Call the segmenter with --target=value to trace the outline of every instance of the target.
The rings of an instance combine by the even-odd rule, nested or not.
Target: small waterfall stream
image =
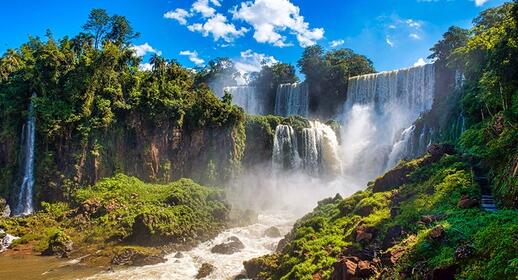
[[[231,87],[225,87],[224,90],[228,92],[232,95],[233,99],[232,100],[234,104],[239,106],[243,108],[246,113],[254,115],[258,115],[263,114],[264,110],[263,105],[264,101],[254,86],[235,86]]]
[[[34,105],[32,101],[29,104],[28,117],[27,122],[23,128],[22,146],[23,156],[23,178],[19,189],[17,205],[14,210],[14,215],[28,215],[32,214],[34,210],[33,203],[33,192],[35,180],[34,175],[35,147],[35,120]],[[37,95],[33,94],[33,98]]]
[[[307,117],[309,108],[309,91],[307,83],[303,82],[304,83],[283,84],[279,85],[277,90],[275,102],[275,115],[282,116],[290,116],[297,115]]]

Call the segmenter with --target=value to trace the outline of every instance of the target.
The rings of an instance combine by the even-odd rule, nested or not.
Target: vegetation
[[[95,159],[99,166],[112,166],[110,175],[123,163],[102,159],[117,145],[106,140],[133,133],[143,133],[161,127],[166,131],[177,127],[185,134],[202,129],[217,129],[234,132],[243,126],[244,115],[241,109],[219,99],[201,81],[197,74],[183,67],[173,60],[167,60],[157,55],[151,58],[152,69],[148,71],[138,70],[142,61],[133,50],[131,42],[137,35],[124,17],[116,15],[110,16],[103,10],[95,9],[91,13],[82,33],[72,38],[55,39],[49,31],[45,41],[32,37],[18,49],[9,49],[0,59],[0,149],[7,157],[0,159],[0,195],[11,197],[11,186],[16,185],[15,178],[20,142],[20,132],[26,116],[29,102],[34,102],[37,122],[38,169],[37,167],[39,194],[48,199],[62,199],[67,186],[78,186],[92,181],[83,181],[81,174],[93,174],[91,170],[84,170],[87,162]],[[224,169],[239,159],[240,150],[228,154],[229,160],[222,160],[218,170],[225,177]],[[173,174],[176,178],[184,174]]]
[[[462,197],[477,197],[480,189],[474,181],[469,165],[459,156],[445,155],[435,163],[425,159],[426,164],[413,161],[400,164],[396,169],[412,169],[407,182],[387,191],[374,192],[372,186],[345,199],[339,196],[321,201],[315,210],[298,221],[286,238],[280,251],[245,263],[248,272],[256,270],[257,279],[328,279],[340,269],[340,260],[355,257],[368,262],[368,276],[390,279],[424,279],[451,268],[457,276],[466,279],[512,279],[518,272],[516,264],[518,251],[514,245],[517,241],[518,227],[515,222],[518,218],[515,210],[503,210],[496,213],[489,213],[476,208],[464,209],[457,204]],[[433,230],[440,232],[440,236],[435,236]]]
[[[359,75],[375,72],[373,64],[369,59],[362,55],[357,54],[349,49],[341,49],[332,51],[325,53],[321,46],[316,45],[306,48],[301,58],[298,62],[301,72],[306,75],[306,80],[309,84],[310,100],[310,111],[316,115],[325,118],[333,117],[338,111],[339,104],[343,104],[346,98],[348,78]]]
[[[75,249],[82,253],[91,253],[102,250],[93,257],[113,257],[113,253],[135,245],[156,246],[172,243],[189,245],[213,236],[228,225],[230,208],[223,202],[224,194],[220,189],[201,186],[188,179],[184,179],[165,185],[147,184],[133,177],[119,174],[111,178],[104,179],[93,186],[77,190],[69,202],[43,203],[43,209],[31,216],[14,218],[0,218],[0,227],[21,238],[15,242],[15,246],[32,246],[36,252],[43,252],[53,243],[64,243],[57,241],[71,240]]]

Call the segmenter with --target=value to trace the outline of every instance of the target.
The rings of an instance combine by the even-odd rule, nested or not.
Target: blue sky
[[[22,0],[18,1],[5,1],[1,4],[0,31],[0,54],[9,48],[16,48],[30,36],[43,36],[48,28],[57,37],[78,34],[91,8],[104,8],[111,14],[125,15],[142,36],[134,42],[139,54],[143,55],[146,62],[152,52],[158,52],[168,58],[175,58],[188,67],[200,66],[217,57],[231,57],[243,71],[256,70],[260,61],[281,61],[296,64],[305,46],[317,43],[328,49],[347,47],[370,58],[378,71],[389,70],[411,66],[429,54],[429,49],[451,25],[469,28],[472,19],[484,9],[502,4],[503,0],[286,0],[251,0],[247,1],[229,0],[79,0],[73,1],[51,0]]]

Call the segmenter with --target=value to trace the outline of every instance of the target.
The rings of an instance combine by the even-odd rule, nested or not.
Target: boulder
[[[444,236],[444,229],[441,225],[434,227],[430,232],[429,236],[433,241],[437,241],[442,239]]]
[[[374,228],[365,226],[366,225],[360,224],[353,233],[353,237],[355,241],[363,244],[367,244],[371,242],[375,236],[377,232],[378,231]]]
[[[276,238],[281,237],[281,233],[279,229],[276,227],[273,226],[265,230],[264,235],[271,238]]]
[[[113,257],[111,263],[115,265],[138,266],[148,265],[152,265],[164,262],[167,260],[161,255],[159,255],[152,253],[148,253],[144,252],[131,248],[127,248]]]
[[[0,197],[0,218],[6,218],[10,216],[11,215],[11,211],[10,207],[7,202],[4,198]]]
[[[333,265],[333,271],[331,277],[332,280],[342,280],[358,278],[356,273],[358,266],[358,261],[360,260],[354,257],[347,257],[337,262]]]
[[[207,263],[203,263],[199,270],[198,271],[197,275],[194,277],[197,279],[201,279],[206,277],[210,275],[215,269],[215,267],[211,264]]]
[[[53,256],[51,255],[57,256],[63,258],[68,258],[70,254],[73,249],[73,243],[68,235],[61,231],[58,232],[51,236],[49,240],[48,247],[41,254],[47,256]]]
[[[437,160],[441,158],[444,154],[448,154],[451,155],[455,153],[455,149],[453,145],[449,144],[432,144],[427,148],[427,152],[431,155],[432,159]]]
[[[479,204],[478,200],[474,198],[470,198],[467,196],[462,196],[458,203],[458,207],[461,208],[465,209],[474,208],[478,206]]]
[[[240,251],[245,247],[243,243],[237,238],[237,237],[233,236],[229,238],[225,241],[226,242],[214,246],[211,250],[212,253],[222,254],[226,254],[228,255],[233,254]]]
[[[364,278],[368,278],[376,273],[376,269],[374,265],[371,264],[371,262],[365,260],[363,261],[359,261],[357,267],[356,275],[359,277]]]
[[[183,258],[184,257],[183,253],[179,252],[177,252],[174,256],[174,258]]]
[[[395,248],[390,250],[386,252],[381,255],[381,263],[387,266],[391,266],[395,265],[404,254],[406,250],[402,247],[398,247],[400,248]]]

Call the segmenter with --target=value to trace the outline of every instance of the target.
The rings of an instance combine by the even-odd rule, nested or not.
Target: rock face
[[[4,198],[0,197],[0,218],[3,217],[9,217],[11,214],[10,206],[8,205],[6,200]]]
[[[200,279],[204,278],[208,276],[214,271],[215,267],[212,265],[208,263],[203,263],[196,276],[195,277],[196,279]]]
[[[61,186],[66,183],[70,185],[92,185],[102,178],[109,177],[119,172],[136,177],[146,182],[170,181],[181,178],[187,177],[201,183],[217,183],[228,179],[235,164],[239,164],[243,155],[244,145],[243,140],[245,131],[241,121],[229,121],[219,126],[195,128],[180,126],[170,119],[157,124],[135,113],[119,120],[108,129],[92,133],[87,141],[82,140],[79,134],[71,133],[59,139],[50,139],[36,135],[37,147],[36,158],[47,159],[37,162],[35,173],[38,176],[36,180],[41,188],[37,200],[54,201],[64,199]],[[8,177],[0,178],[0,190],[17,184],[17,156],[0,159],[0,168]],[[0,152],[4,149],[8,156],[16,153],[19,141],[11,141],[7,143],[0,142]],[[9,197],[9,202],[17,198]],[[53,157],[44,157],[49,154]]]
[[[212,253],[222,254],[226,254],[228,255],[233,254],[240,251],[245,248],[244,244],[236,237],[235,236],[228,238],[225,242],[214,246],[211,250]]]

